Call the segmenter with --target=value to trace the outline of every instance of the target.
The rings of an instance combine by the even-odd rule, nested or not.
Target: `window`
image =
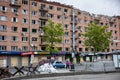
[[[112,25],[114,24],[110,23],[110,27],[114,26]]]
[[[28,40],[28,37],[22,37],[22,41],[25,42],[29,41]]]
[[[78,26],[78,30],[82,31],[82,26]]]
[[[68,9],[64,9],[64,12],[67,13],[68,11]]]
[[[61,11],[62,9],[59,7],[57,7],[57,11]]]
[[[115,43],[116,47],[118,46],[118,43]]]
[[[15,13],[19,14],[18,13],[18,8],[12,8],[12,12]]]
[[[4,35],[0,35],[0,41],[5,41],[6,40],[6,36]]]
[[[65,25],[65,29],[68,29],[68,25],[66,23]]]
[[[18,27],[13,26],[12,28],[11,26],[11,31],[13,32],[17,32],[18,31]]]
[[[41,35],[44,35],[45,31],[43,30],[41,30]]]
[[[68,16],[65,16],[64,19],[67,20],[68,20]]]
[[[79,32],[78,37],[81,38],[81,33],[80,34]]]
[[[80,13],[82,12],[78,11],[78,15],[82,14]]]
[[[113,46],[113,43],[111,43],[111,46]]]
[[[37,16],[37,11],[32,11],[32,13],[30,13],[34,16]]]
[[[12,36],[11,39],[13,41],[18,41],[18,36]]]
[[[82,52],[82,48],[79,48],[79,51]]]
[[[79,44],[82,44],[82,41],[79,41]]]
[[[32,6],[37,6],[37,3],[36,2],[32,2]]]
[[[45,4],[41,4],[41,9],[45,9],[46,5]]]
[[[3,21],[7,21],[7,17],[5,16],[0,16],[0,20]]]
[[[37,29],[32,29],[32,33],[37,33]]]
[[[118,40],[118,37],[116,35],[115,40]]]
[[[26,23],[28,23],[28,19],[22,19],[22,23],[28,24]]]
[[[7,30],[7,26],[5,25],[0,25],[0,31],[6,31]]]
[[[18,50],[18,46],[11,46],[11,51],[17,51]]]
[[[11,0],[12,4],[18,4],[18,0],[12,0],[12,2]]]
[[[26,0],[22,0],[22,4],[27,5],[28,5],[28,1]]]
[[[22,50],[24,51],[28,51],[28,46],[22,46]]]
[[[32,24],[37,24],[37,21],[36,20],[32,20]]]
[[[22,14],[28,14],[28,11],[24,9],[22,10]]]
[[[59,15],[58,14],[57,19],[61,20],[63,18],[61,17],[63,16]]]
[[[69,48],[65,48],[65,51],[69,51]]]
[[[41,16],[43,17],[46,17],[46,12],[41,12]]]
[[[105,23],[106,26],[108,26],[108,23]]]
[[[41,47],[41,50],[44,51],[47,49],[45,47]]]
[[[85,48],[85,51],[88,51],[88,48]]]
[[[14,17],[12,18],[12,22],[18,22],[18,18]]]
[[[82,21],[79,17],[77,21],[80,23],[82,22]]]
[[[37,37],[32,37],[32,41],[37,41]]]
[[[49,6],[49,9],[52,10],[54,9],[54,6]]]
[[[85,32],[87,32],[87,27],[85,27]]]
[[[69,44],[69,40],[65,40],[65,44]]]
[[[7,49],[7,47],[3,45],[0,45],[0,51],[6,51]]]
[[[54,14],[49,14],[49,16],[52,20],[54,18]]]
[[[26,28],[22,28],[22,32],[28,32],[28,29]]]
[[[7,7],[5,6],[0,6],[0,10],[3,12],[7,12]]]
[[[69,32],[65,32],[65,36],[69,36]]]
[[[92,53],[94,50],[92,47],[91,49]],[[109,52],[109,51],[108,50],[108,52]]]
[[[115,34],[117,34],[117,31],[115,31]]]
[[[37,46],[33,46],[32,49],[33,51],[37,50]]]
[[[45,21],[41,21],[41,26],[45,26],[46,24],[46,22]]]
[[[100,25],[103,25],[103,22],[101,22]]]

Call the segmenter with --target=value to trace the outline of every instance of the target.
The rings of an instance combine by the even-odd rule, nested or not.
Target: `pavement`
[[[91,71],[85,71],[87,72],[83,71],[85,72],[77,71],[75,71],[71,70],[71,71],[68,69],[57,69],[58,72],[54,73],[41,72],[40,74],[36,74],[24,75],[20,75],[22,76],[17,75],[13,77],[7,78],[2,79],[5,80],[30,80],[28,79],[34,80],[35,79],[40,80],[40,78],[46,78],[51,77],[55,77],[68,76],[82,75],[87,75],[91,74],[95,75],[93,74],[97,75],[95,74],[104,74],[108,73],[106,74],[111,73],[116,73],[120,74],[120,70],[112,71],[99,71],[95,72]],[[56,78],[55,80],[57,80]],[[51,78],[51,80],[52,80],[52,79]],[[53,80],[54,80],[54,79],[53,78]],[[61,78],[61,80],[62,80],[62,79]],[[74,80],[75,80],[75,79],[74,78]],[[120,79],[119,78],[119,80],[120,80]]]
[[[61,69],[57,69],[57,71],[52,73],[53,72],[43,72],[32,74],[26,74],[28,73],[24,71],[25,75],[20,75],[18,74],[12,77],[8,78],[4,78],[3,80],[21,80],[24,79],[22,80],[29,79],[41,78],[56,77],[67,76],[82,75],[95,74],[99,74],[114,73],[120,73],[120,69],[116,69],[114,68],[113,70],[113,65],[107,63],[107,64],[101,66],[101,64],[99,63],[92,64],[90,63],[86,63],[88,64],[85,63],[83,64],[75,65],[75,68],[74,66],[75,69],[67,69],[63,68]],[[97,65],[100,64],[99,66]]]
[[[39,78],[25,79],[20,79],[23,80],[120,80],[120,73],[106,73],[108,74],[104,73],[102,74],[87,74],[83,75],[85,74],[77,75],[64,76],[60,77],[62,76],[53,77],[49,77]]]

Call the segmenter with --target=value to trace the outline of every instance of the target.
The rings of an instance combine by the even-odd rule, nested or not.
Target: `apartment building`
[[[74,8],[74,13],[75,13],[74,19],[75,23],[74,22],[75,34],[75,49],[78,51],[86,52],[88,49],[83,46],[83,40],[80,34],[82,33],[80,32],[84,33],[88,23],[89,23],[95,20],[99,21],[100,25],[105,25],[109,26],[109,27],[108,31],[112,31],[113,32],[112,37],[115,40],[120,40],[119,33],[120,35],[119,28],[119,21],[117,17],[112,17],[101,15],[96,16],[95,14],[91,14],[88,12],[82,11],[80,10],[73,7],[73,6],[62,4],[55,2],[49,2],[45,0],[0,0],[0,30],[1,28],[0,35],[0,50],[3,51],[29,51],[45,50],[45,45],[41,38],[43,34],[42,27],[47,24],[47,20],[50,19],[51,19],[56,23],[61,23],[64,29],[65,35],[63,36],[63,40],[61,44],[58,44],[58,47],[60,47],[62,51],[72,51],[72,28],[73,24],[72,23],[73,19],[72,10]],[[119,43],[114,42],[109,46],[111,46],[109,51],[112,51],[116,49],[119,49]]]
[[[73,6],[59,3],[55,2],[52,2],[44,0],[0,0],[0,51],[44,51],[45,49],[45,44],[41,37],[43,37],[44,32],[42,29],[43,26],[47,24],[47,20],[50,19],[54,21],[56,23],[61,23],[65,33],[61,44],[57,44],[58,47],[61,48],[61,51],[66,51],[70,52],[74,49],[77,52],[86,52],[90,51],[84,46],[83,45],[84,38],[81,35],[81,33],[85,33],[88,23],[95,21],[98,21],[100,25],[105,25],[109,26],[108,31],[112,31],[113,32],[112,37],[113,42],[110,45],[110,49],[106,51],[110,52],[109,51],[119,50],[120,48],[120,41],[119,43],[120,37],[120,17],[118,16],[111,16],[99,15],[91,14],[88,12],[79,10]],[[89,50],[92,51],[93,51],[93,49]],[[73,30],[74,27],[74,32]],[[74,12],[73,10],[74,8]],[[74,34],[74,38],[73,36]]]

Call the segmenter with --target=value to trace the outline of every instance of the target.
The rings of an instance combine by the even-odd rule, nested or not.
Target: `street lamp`
[[[119,50],[117,50],[117,46],[116,45],[114,52],[115,50],[115,54],[116,52],[117,54],[113,55],[113,60],[116,68],[117,66],[119,69],[120,65],[120,55],[118,53],[119,53]],[[120,40],[113,40],[113,42],[118,43],[120,42]]]
[[[75,47],[75,17],[74,8],[72,11],[72,59],[74,57]]]

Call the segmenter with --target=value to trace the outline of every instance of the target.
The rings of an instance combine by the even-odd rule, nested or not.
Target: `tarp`
[[[21,52],[17,51],[0,51],[0,54],[5,55],[14,55],[12,54],[17,55],[21,54]]]
[[[63,55],[67,53],[66,51],[61,51],[60,54],[64,54]]]
[[[32,52],[22,52],[21,55],[24,56],[35,54]]]
[[[34,52],[34,54],[50,54],[50,52],[44,51],[39,51],[41,52],[37,51],[39,52]]]
[[[58,52],[50,52],[50,54],[55,55],[61,54]]]

